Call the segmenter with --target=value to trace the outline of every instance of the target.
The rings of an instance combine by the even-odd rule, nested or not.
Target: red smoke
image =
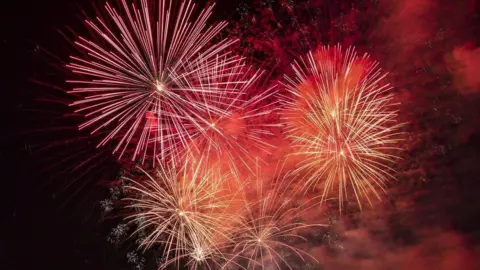
[[[447,55],[447,60],[449,64],[449,67],[453,75],[456,86],[462,93],[467,94],[472,93],[476,93],[480,91],[480,78],[479,74],[480,70],[480,48],[474,46],[470,43],[463,46],[459,46],[454,49],[451,55]]]

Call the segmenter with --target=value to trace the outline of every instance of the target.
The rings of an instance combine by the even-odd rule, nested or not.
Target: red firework
[[[263,72],[254,70],[238,62],[228,64],[229,58],[218,59],[216,65],[217,69],[213,70],[203,83],[207,85],[226,85],[227,88],[237,90],[233,92],[226,92],[222,95],[215,96],[198,93],[196,98],[206,105],[206,109],[196,116],[200,121],[189,127],[192,135],[191,143],[184,149],[182,158],[204,159],[206,166],[219,165],[238,177],[242,171],[253,172],[253,164],[270,152],[273,147],[266,138],[274,135],[271,129],[279,126],[279,124],[268,122],[266,118],[270,118],[277,110],[275,97],[276,91],[272,88],[266,89],[259,84]],[[226,77],[222,75],[227,64],[231,66],[230,76]],[[262,89],[261,94],[251,94],[258,89]],[[242,84],[232,85],[232,82],[242,82]],[[214,107],[210,107],[206,104],[218,104]]]

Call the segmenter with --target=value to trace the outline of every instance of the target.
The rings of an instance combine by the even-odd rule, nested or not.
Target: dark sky
[[[62,85],[64,79],[56,57],[65,60],[72,51],[58,31],[66,31],[68,26],[74,29],[82,29],[82,9],[92,15],[93,3],[104,4],[101,0],[87,1],[46,0],[42,1],[4,1],[0,4],[1,16],[0,49],[2,65],[2,79],[0,95],[2,128],[0,153],[3,185],[2,210],[7,226],[2,228],[4,236],[0,242],[5,246],[0,257],[6,256],[0,263],[1,269],[132,269],[125,261],[124,247],[116,249],[104,240],[115,222],[102,220],[97,203],[108,195],[108,190],[97,183],[88,185],[78,194],[72,194],[83,183],[75,183],[72,188],[62,191],[65,182],[57,180],[66,177],[59,168],[42,174],[42,170],[49,163],[47,155],[53,154],[53,160],[62,159],[81,148],[86,153],[96,152],[92,145],[80,146],[74,142],[58,150],[50,151],[38,150],[64,135],[71,139],[71,133],[38,132],[38,127],[47,126],[62,126],[62,121],[48,120],[50,107],[36,101],[42,96],[65,101],[65,96],[49,88],[53,85]],[[407,228],[438,228],[461,236],[467,249],[473,254],[480,254],[479,213],[480,199],[480,120],[479,90],[467,93],[456,90],[459,86],[451,82],[456,80],[452,77],[446,91],[440,85],[448,79],[437,79],[438,84],[427,84],[436,91],[410,94],[409,105],[416,113],[409,114],[415,130],[424,132],[419,140],[429,138],[422,147],[414,149],[406,159],[415,162],[424,158],[422,177],[428,175],[426,181],[414,178],[391,192],[415,205],[400,214],[400,220],[408,220]],[[100,152],[97,164],[109,169],[102,170],[100,179],[114,179],[118,171],[107,152]],[[234,8],[239,5],[239,0],[220,0],[216,10],[219,18],[227,19],[235,14]],[[478,36],[478,28],[471,27],[461,33],[457,43],[451,43],[451,49],[469,40],[478,50],[479,42],[468,37]],[[425,88],[430,77],[420,76],[401,80],[407,85],[415,83]],[[397,219],[392,214],[385,226],[392,228],[396,226]],[[459,125],[446,120],[457,116],[463,119]],[[64,107],[52,108],[53,115],[59,116]],[[397,24],[408,16],[399,11]],[[75,178],[79,172],[70,173],[67,178]],[[87,181],[99,175],[95,175],[79,179]],[[407,233],[399,233],[399,238],[406,239]],[[403,40],[405,49],[411,40]],[[38,81],[51,84],[46,86],[40,85]]]
[[[64,96],[46,86],[40,86],[38,82],[54,85],[63,85],[59,59],[66,60],[72,49],[58,31],[68,32],[67,27],[82,31],[83,11],[93,15],[94,5],[103,5],[104,1],[81,1],[47,0],[45,1],[4,1],[0,4],[1,16],[1,25],[0,40],[2,65],[1,110],[2,127],[0,156],[4,182],[4,194],[1,207],[7,226],[3,228],[4,235],[1,246],[5,246],[0,264],[2,269],[131,269],[125,262],[125,254],[115,251],[105,240],[110,228],[100,221],[98,209],[93,206],[106,195],[102,188],[87,186],[86,193],[71,197],[74,187],[62,192],[65,182],[61,177],[76,178],[75,172],[67,175],[51,171],[40,173],[48,163],[42,161],[48,157],[42,155],[58,155],[52,159],[58,161],[73,152],[66,147],[56,150],[37,150],[63,138],[48,128],[59,125],[48,120],[50,108],[37,100],[43,98],[64,100]],[[216,11],[216,17],[226,19],[234,14],[233,8],[239,3],[235,1],[221,1]],[[57,117],[66,112],[63,106],[52,109],[53,115]],[[42,126],[47,132],[37,132]],[[54,52],[52,56],[46,52]],[[115,166],[111,171],[116,172]]]

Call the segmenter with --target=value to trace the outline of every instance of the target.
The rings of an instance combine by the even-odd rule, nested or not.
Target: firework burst
[[[127,218],[139,225],[136,233],[144,231],[146,235],[139,245],[145,250],[155,245],[164,247],[163,256],[166,262],[165,266],[173,263],[177,263],[183,258],[191,258],[195,266],[211,257],[218,243],[228,240],[228,225],[236,220],[236,216],[228,214],[228,210],[234,203],[234,195],[226,187],[227,176],[214,170],[205,171],[200,168],[201,161],[196,165],[187,163],[178,170],[168,170],[160,166],[156,175],[152,176],[145,172],[147,179],[142,181],[128,180],[134,184],[126,187],[130,191],[127,200],[128,208],[135,210]]]
[[[159,154],[162,160],[171,152],[186,144],[189,138],[185,125],[196,125],[201,120],[193,116],[193,111],[215,110],[215,104],[210,103],[206,104],[194,99],[200,92],[206,96],[216,96],[229,89],[217,84],[199,84],[213,69],[218,70],[216,59],[218,55],[228,58],[229,62],[242,60],[229,54],[226,50],[234,41],[225,40],[212,44],[213,39],[226,25],[225,21],[212,26],[207,25],[213,6],[203,10],[195,17],[195,5],[190,1],[182,1],[178,7],[168,0],[158,0],[158,5],[148,0],[142,0],[139,9],[134,3],[130,9],[126,0],[122,0],[122,9],[120,13],[110,5],[106,3],[107,21],[98,16],[95,22],[87,19],[86,23],[98,41],[93,41],[80,37],[75,43],[84,54],[82,57],[72,56],[68,66],[77,78],[68,81],[76,86],[70,93],[84,96],[81,100],[76,101],[71,105],[79,108],[75,111],[84,113],[89,120],[79,126],[80,129],[92,128],[92,134],[103,129],[110,130],[98,146],[104,145],[113,139],[117,141],[114,152],[119,152],[121,157],[127,150],[133,150],[132,161],[141,156],[142,162],[150,158],[153,162]],[[229,68],[222,68],[225,73],[216,75],[230,77]],[[228,85],[234,85],[243,83],[236,81]]]
[[[230,173],[238,178],[242,167],[253,173],[256,160],[261,156],[269,153],[275,147],[267,142],[266,138],[274,135],[271,129],[281,125],[268,122],[266,118],[272,116],[277,110],[277,101],[273,98],[276,93],[273,87],[262,91],[258,94],[252,94],[253,91],[261,87],[258,82],[262,75],[262,71],[256,71],[238,62],[228,63],[229,58],[217,59],[216,68],[201,82],[207,86],[212,84],[223,85],[227,88],[237,90],[233,92],[224,92],[219,96],[206,95],[201,92],[197,93],[196,99],[200,100],[205,104],[217,104],[214,111],[208,107],[197,117],[203,121],[196,122],[197,126],[191,126],[192,142],[184,149],[188,156],[181,157],[183,159],[205,157],[206,165],[215,164],[220,164]],[[225,68],[229,68],[230,77],[223,76]],[[246,83],[236,86],[231,84],[238,81]]]
[[[233,255],[226,252],[231,246],[231,240],[215,243],[215,245],[211,245],[211,241],[201,237],[194,234],[193,241],[188,242],[185,250],[181,250],[180,253],[183,254],[180,258],[184,259],[186,268],[194,270],[199,269],[225,269],[227,263],[237,269],[246,269],[243,266],[233,261],[229,262],[233,256]],[[176,262],[179,258],[173,258],[162,265],[161,270]]]
[[[319,204],[317,198],[298,200],[298,194],[292,184],[290,175],[276,176],[269,185],[264,184],[266,180],[261,178],[260,174],[256,172],[255,181],[249,183],[250,191],[245,192],[245,202],[239,227],[234,237],[233,257],[229,262],[235,261],[240,265],[246,265],[245,269],[292,269],[293,257],[300,258],[304,263],[307,259],[317,261],[313,256],[297,247],[300,242],[308,241],[300,234],[311,227],[325,227],[325,224],[311,224],[301,221],[307,212]]]
[[[370,193],[380,199],[377,189],[384,190],[386,182],[394,177],[390,164],[396,159],[394,152],[398,150],[400,138],[399,128],[404,124],[397,123],[398,112],[395,108],[394,96],[391,92],[392,87],[382,81],[387,77],[378,67],[378,63],[371,61],[368,55],[358,56],[352,47],[343,52],[339,45],[334,47],[324,47],[293,64],[294,78],[286,77],[285,87],[292,94],[292,98],[285,98],[286,109],[283,117],[286,124],[288,137],[291,139],[295,154],[301,159],[296,172],[304,172],[305,188],[316,187],[321,184],[323,188],[322,197],[324,201],[333,189],[338,188],[339,207],[341,211],[343,203],[347,198],[348,190],[352,190],[360,208],[363,197],[371,204]]]

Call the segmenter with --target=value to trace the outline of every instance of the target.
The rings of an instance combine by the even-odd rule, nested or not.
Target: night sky
[[[396,164],[398,182],[391,184],[384,202],[362,213],[351,213],[330,232],[338,243],[327,249],[323,269],[473,269],[480,269],[480,85],[479,74],[480,62],[479,17],[472,11],[480,5],[474,1],[422,0],[420,5],[406,4],[408,0],[391,1],[387,4],[371,7],[373,1],[345,1],[345,5],[334,1],[325,16],[298,17],[298,24],[290,27],[298,30],[311,21],[318,20],[323,34],[312,44],[331,43],[353,44],[368,52],[390,72],[403,105],[401,118],[410,124],[401,160]],[[1,110],[2,128],[0,153],[3,176],[2,210],[7,226],[3,228],[2,269],[134,269],[124,255],[133,249],[131,244],[113,245],[106,239],[119,220],[114,217],[104,217],[99,203],[110,195],[108,182],[117,179],[120,170],[108,147],[95,149],[96,137],[74,130],[80,118],[70,112],[66,104],[72,100],[64,93],[66,72],[62,66],[74,49],[68,39],[76,36],[71,31],[87,34],[82,23],[83,13],[94,14],[95,7],[101,7],[105,1],[79,1],[47,0],[41,1],[2,3],[0,42],[2,58]],[[302,54],[305,46],[288,45],[288,39],[294,35],[285,26],[288,20],[282,12],[289,1],[255,1],[219,0],[214,12],[214,19],[232,20],[230,31],[242,41],[239,51],[252,58],[252,62],[277,61],[271,77],[279,78],[295,55]],[[278,22],[282,30],[274,31],[261,21],[270,4]],[[277,45],[268,47],[261,42],[268,33],[280,39]],[[312,33],[307,31],[302,34],[311,38]],[[86,164],[76,168],[78,164],[87,160]],[[292,49],[279,53],[280,48]]]

